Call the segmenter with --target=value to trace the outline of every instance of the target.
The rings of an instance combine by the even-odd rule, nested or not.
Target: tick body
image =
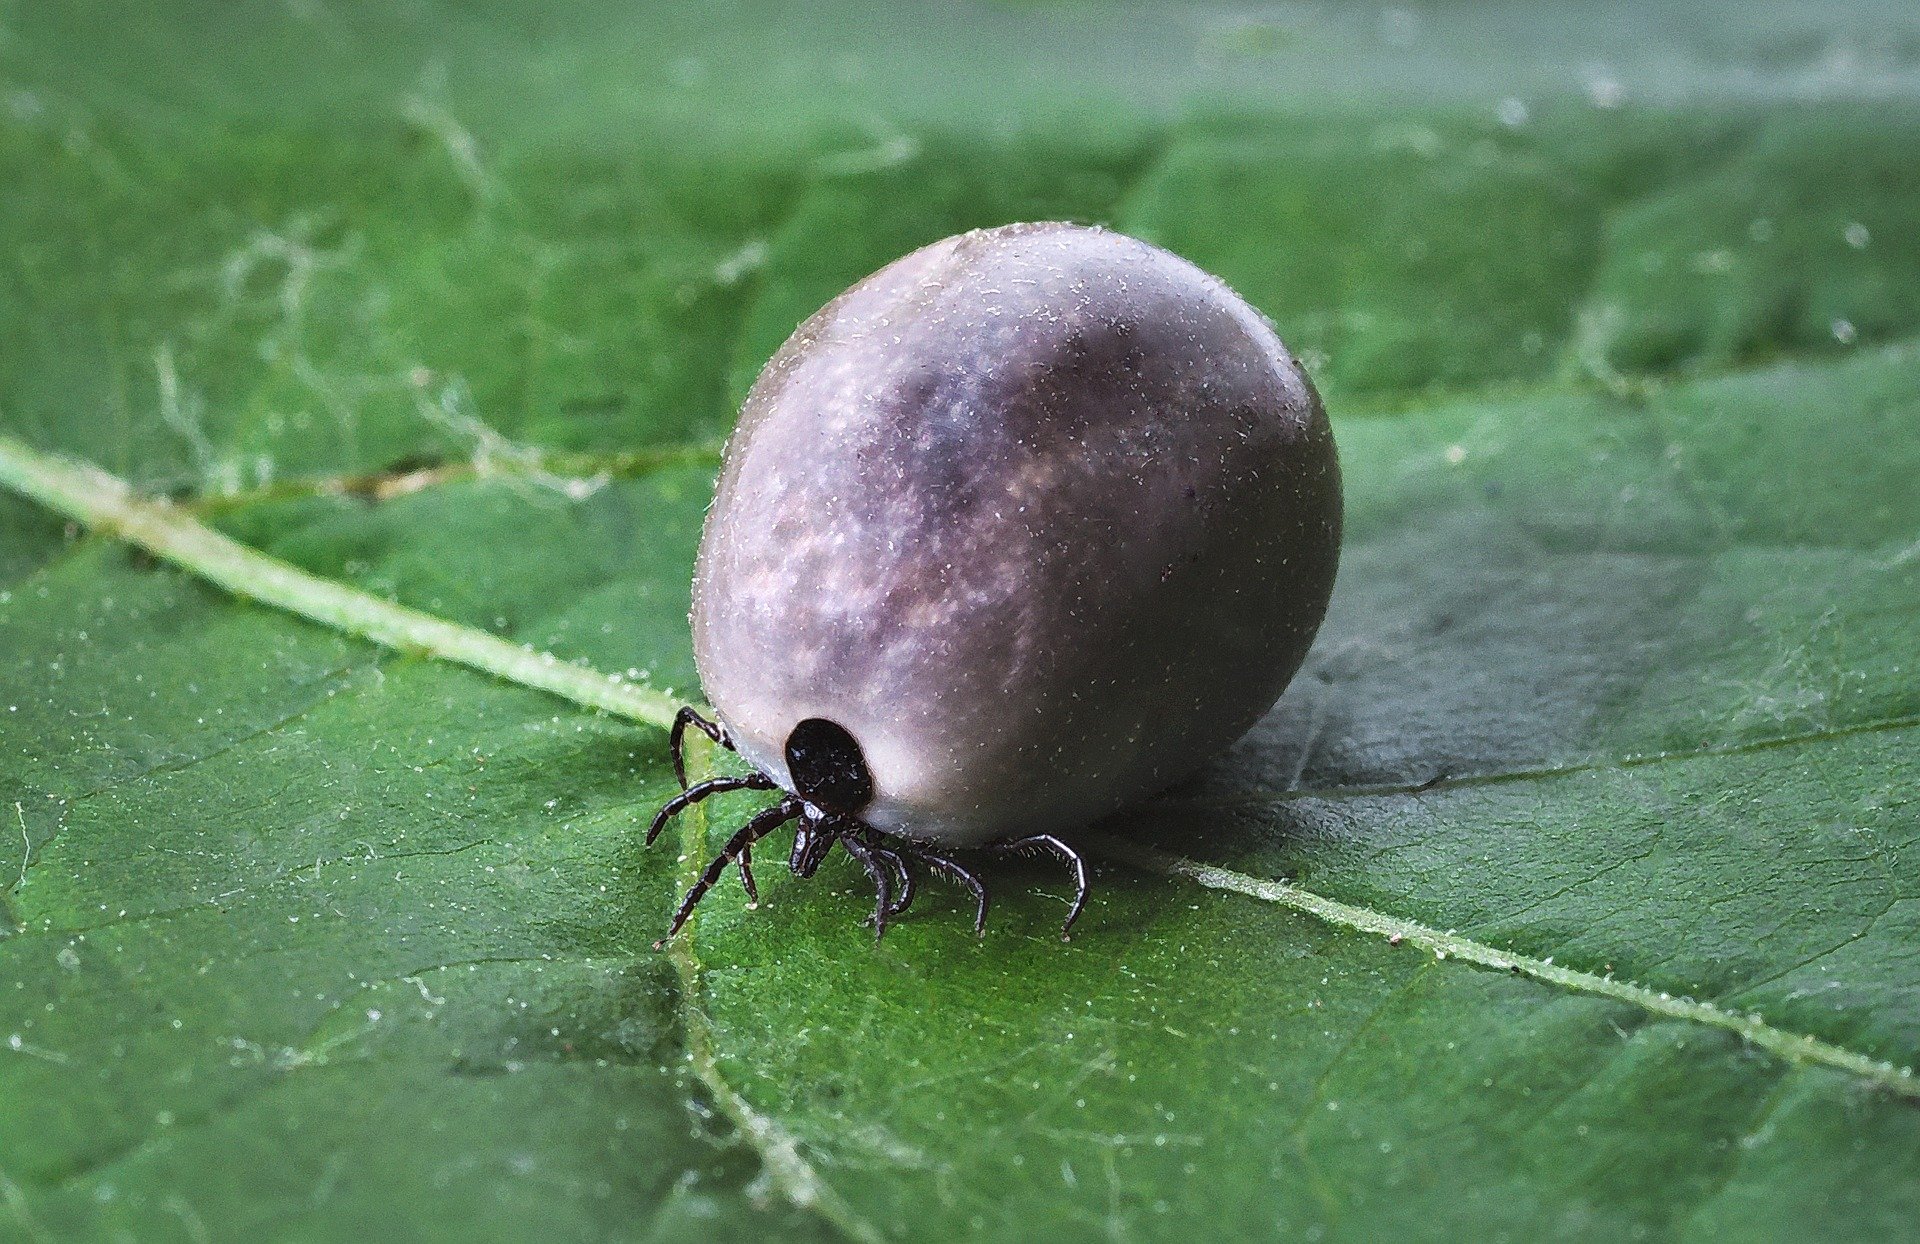
[[[740,752],[757,776],[732,780],[785,795],[737,836],[675,916],[676,930],[708,887],[776,823],[800,822],[790,863],[805,876],[837,842],[875,879],[879,930],[911,900],[914,860],[970,888],[984,918],[985,888],[961,858],[969,851],[1046,851],[1070,863],[1078,885],[1069,927],[1085,899],[1084,868],[1066,840],[1075,829],[1177,781],[1241,735],[1272,705],[1300,664],[1324,613],[1337,567],[1341,498],[1334,445],[1317,394],[1265,320],[1221,282],[1168,252],[1119,234],[1066,224],[1023,224],[957,235],[914,252],[847,290],[801,326],[758,377],[729,445],[698,557],[692,617],[697,665],[719,722],[683,715],[673,746],[690,725]],[[701,787],[663,808],[657,828]]]

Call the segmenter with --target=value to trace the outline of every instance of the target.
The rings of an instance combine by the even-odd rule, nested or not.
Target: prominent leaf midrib
[[[1208,888],[1287,906],[1333,924],[1415,946],[1441,958],[1453,958],[1535,979],[1570,991],[1612,998],[1661,1016],[1728,1031],[1788,1061],[1820,1064],[1843,1072],[1905,1098],[1920,1101],[1920,1081],[1911,1070],[1817,1038],[1774,1027],[1754,1015],[1737,1013],[1711,1003],[1659,991],[1628,981],[1554,964],[1551,960],[1500,950],[1472,939],[1360,905],[1344,903],[1284,881],[1275,881],[1196,861],[1092,831],[1086,835],[1106,855],[1152,872],[1186,878]]]
[[[617,683],[586,669],[311,575],[220,535],[174,507],[138,500],[125,482],[92,467],[39,453],[9,438],[0,437],[0,480],[64,514],[107,531],[236,592],[375,642],[414,649],[596,708],[662,727],[669,725],[679,703],[661,693]],[[1728,1031],[1788,1061],[1821,1064],[1902,1097],[1920,1101],[1920,1079],[1886,1061],[1707,1003],[1506,951],[1413,921],[1326,897],[1284,881],[1266,880],[1092,832],[1088,838],[1109,856],[1162,875],[1183,877],[1210,888],[1287,906],[1332,924],[1494,969],[1508,971],[1572,991],[1615,999],[1665,1017]],[[694,1064],[769,1163],[798,1204],[828,1204],[832,1196],[783,1130],[755,1111],[720,1078],[705,1015],[698,1008],[699,964],[688,944],[676,941],[673,955],[685,982],[689,1043],[707,1050]],[[697,867],[705,839],[702,821],[688,824],[690,867]],[[858,1235],[864,1225],[849,1215],[839,1225]]]
[[[696,945],[697,921],[691,921],[664,947],[679,980],[682,1029],[691,1065],[718,1105],[753,1146],[784,1196],[798,1208],[812,1211],[863,1244],[879,1244],[885,1235],[859,1216],[818,1173],[801,1151],[799,1141],[775,1120],[759,1112],[722,1076],[711,1020],[704,1008],[705,990]],[[705,868],[708,857],[706,808],[697,805],[682,817],[682,888],[691,884]],[[697,747],[689,758],[688,781],[701,781],[712,774],[710,753]]]
[[[310,573],[223,536],[178,507],[136,498],[126,482],[89,465],[36,451],[12,438],[0,437],[0,482],[75,520],[120,538],[239,595],[391,648],[434,656],[625,717],[662,726],[669,725],[680,701],[662,692],[626,682],[430,614],[385,601],[351,587]]]

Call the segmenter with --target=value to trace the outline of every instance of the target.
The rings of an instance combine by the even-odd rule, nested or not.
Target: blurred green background
[[[1310,665],[1267,723],[1199,778],[1113,828],[1260,883],[1285,877],[1344,902],[1766,1022],[1819,1048],[1804,1059],[1623,1000],[1462,963],[1102,854],[1095,903],[1069,947],[1052,938],[1063,896],[1050,872],[1006,878],[984,943],[938,886],[877,951],[861,928],[855,870],[803,888],[768,870],[769,905],[749,914],[732,888],[701,910],[685,972],[652,951],[680,877],[671,849],[641,850],[637,831],[671,784],[659,733],[245,605],[0,493],[0,1239],[991,1238],[1899,1239],[1920,1217],[1920,1112],[1902,1068],[1920,1061],[1920,832],[1910,761],[1920,726],[1920,10],[1909,4],[994,4],[36,3],[0,3],[0,433],[94,461],[317,574],[693,696],[686,583],[719,446],[758,367],[800,319],[861,274],[954,230],[1037,217],[1104,223],[1170,247],[1225,278],[1272,318],[1322,386],[1349,479],[1348,541],[1338,598]]]

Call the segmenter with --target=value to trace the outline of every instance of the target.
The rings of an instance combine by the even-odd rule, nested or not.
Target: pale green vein
[[[563,451],[529,451],[520,458],[489,456],[393,470],[313,476],[298,476],[236,491],[205,493],[177,499],[177,505],[202,513],[223,513],[261,503],[316,497],[356,497],[379,502],[450,484],[495,479],[533,483],[570,496],[586,495],[609,480],[639,478],[656,471],[683,466],[714,468],[719,464],[722,446],[710,440],[602,453]]]
[[[373,501],[388,500],[451,484],[492,479],[527,482],[571,497],[587,495],[605,481],[637,478],[672,467],[718,467],[724,444],[704,440],[599,452],[516,447],[516,451],[390,470],[291,477],[233,491],[176,495],[174,504],[201,514],[221,514],[261,503],[313,497],[358,497]],[[1549,379],[1519,378],[1453,389],[1424,386],[1388,393],[1350,395],[1332,412],[1336,422],[1397,418],[1469,401],[1507,405],[1594,393],[1645,401],[1658,392],[1702,387],[1811,366],[1840,367],[1864,360],[1903,364],[1920,355],[1920,339],[1906,337],[1846,351],[1783,353],[1721,367],[1662,372],[1615,373],[1603,379],[1574,372]]]
[[[658,691],[633,685],[458,624],[372,597],[355,589],[314,576],[217,533],[178,506],[137,498],[125,481],[87,464],[39,452],[11,438],[0,437],[0,481],[65,515],[145,549],[240,596],[289,611],[322,624],[392,647],[445,659],[588,706],[659,726],[669,726],[680,702]],[[754,1110],[720,1075],[710,1022],[700,1005],[699,965],[687,938],[676,941],[671,955],[682,980],[688,1052],[696,1073],[763,1159],[772,1180],[795,1205],[819,1211],[860,1240],[878,1240],[878,1233],[858,1219],[819,1177],[778,1123]],[[690,817],[689,833],[701,833],[699,822]]]
[[[306,572],[225,537],[174,504],[138,498],[124,481],[91,465],[35,450],[12,438],[0,437],[0,482],[77,521],[138,546],[241,597],[295,613],[326,626],[399,650],[448,660],[608,712],[656,725],[667,726],[680,705],[671,695],[560,660],[554,656],[384,600]]]
[[[593,707],[657,725],[667,726],[680,705],[664,693],[630,684],[311,575],[219,535],[174,506],[137,499],[124,481],[88,465],[42,453],[0,436],[0,481],[89,526],[110,532],[238,594],[390,646],[436,656]],[[1920,1100],[1920,1083],[1911,1070],[1802,1034],[1775,1028],[1758,1017],[1492,947],[1455,934],[1316,894],[1291,883],[1258,878],[1096,832],[1087,837],[1104,854],[1160,874],[1188,878],[1206,887],[1284,905],[1341,927],[1414,945],[1436,955],[1522,975],[1575,992],[1610,998],[1658,1015],[1728,1031],[1785,1060],[1827,1066],[1909,1099]],[[688,1042],[697,1072],[768,1162],[769,1170],[798,1205],[818,1205],[833,1218],[845,1213],[803,1157],[791,1137],[734,1093],[719,1075],[710,1022],[698,1006],[699,964],[689,943],[676,943],[675,962],[686,988]],[[704,830],[689,830],[689,867],[695,867],[704,844]],[[859,1232],[859,1220],[848,1217],[841,1224]]]
[[[1572,991],[1613,999],[1661,1016],[1733,1032],[1752,1045],[1791,1062],[1822,1065],[1852,1075],[1902,1097],[1920,1101],[1920,1081],[1912,1071],[1806,1035],[1775,1028],[1758,1015],[1727,1010],[1707,1002],[1658,991],[1631,982],[1566,967],[1541,959],[1498,949],[1454,933],[1329,898],[1285,881],[1265,879],[1173,855],[1152,847],[1090,831],[1084,837],[1103,854],[1155,873],[1187,878],[1207,888],[1280,904],[1334,924],[1424,950],[1441,959],[1451,958],[1528,977]]]
[[[801,1152],[797,1139],[773,1119],[755,1110],[726,1080],[720,1069],[712,1021],[703,1005],[705,993],[696,945],[697,916],[664,947],[681,981],[682,1021],[690,1065],[722,1110],[759,1153],[771,1179],[792,1204],[820,1214],[855,1239],[876,1244],[885,1237],[857,1215],[819,1175]],[[704,870],[708,859],[705,809],[698,804],[682,815],[682,855],[678,872],[682,889],[692,884]],[[702,748],[689,757],[688,776],[695,783],[712,774],[710,750]]]

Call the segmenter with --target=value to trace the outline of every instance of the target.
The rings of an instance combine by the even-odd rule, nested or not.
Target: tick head
[[[785,760],[797,795],[819,810],[837,816],[854,816],[873,799],[873,779],[859,744],[843,726],[823,718],[807,718],[794,727],[785,744]]]

